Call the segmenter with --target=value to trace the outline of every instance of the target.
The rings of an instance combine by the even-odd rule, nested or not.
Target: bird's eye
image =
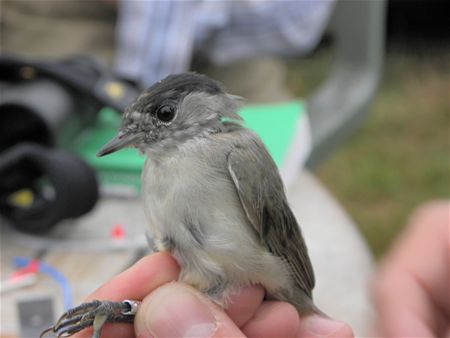
[[[164,105],[160,107],[159,107],[156,113],[156,117],[161,121],[166,123],[171,121],[174,117],[175,115],[175,111],[173,107],[169,105]]]

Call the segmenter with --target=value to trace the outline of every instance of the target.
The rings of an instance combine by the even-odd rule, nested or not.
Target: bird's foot
[[[131,300],[125,300],[121,302],[104,301],[94,300],[94,301],[82,304],[69,310],[62,315],[53,326],[41,333],[40,338],[51,332],[58,337],[68,337],[88,327],[93,327],[93,331],[92,338],[99,338],[100,336],[103,325],[107,322],[114,322],[131,323],[134,321],[134,317],[140,302]]]

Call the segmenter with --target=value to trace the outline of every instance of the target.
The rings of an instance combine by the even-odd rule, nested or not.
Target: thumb
[[[353,331],[349,325],[343,322],[334,320],[326,317],[314,314],[300,319],[300,329],[298,333],[299,337],[326,337],[333,338],[331,337],[346,338],[353,338],[354,336]]]
[[[244,335],[223,310],[198,291],[182,283],[175,282],[164,285],[150,294],[144,299],[139,308],[134,321],[136,337],[155,337],[153,338],[165,337],[246,337]]]

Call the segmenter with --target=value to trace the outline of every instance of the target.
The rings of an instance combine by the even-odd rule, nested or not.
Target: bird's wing
[[[243,208],[250,222],[258,234],[263,245],[272,253],[285,261],[296,284],[310,297],[315,283],[313,271],[305,243],[295,217],[288,204],[284,191],[284,187],[274,162],[260,139],[255,135],[239,145],[235,146],[228,155],[228,169],[237,191]]]

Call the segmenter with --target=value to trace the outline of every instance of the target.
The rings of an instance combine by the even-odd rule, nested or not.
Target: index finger
[[[144,257],[128,269],[114,277],[88,296],[87,301],[96,299],[100,300],[121,301],[126,299],[135,300],[141,300],[155,289],[168,282],[178,279],[179,267],[171,255],[165,252],[161,252]],[[130,338],[134,337],[134,328],[132,324],[115,323],[111,324],[107,323],[102,331],[102,337],[115,337]],[[72,337],[77,338],[90,338],[92,335],[92,328],[86,328]]]
[[[128,269],[114,277],[88,296],[87,301],[95,299],[102,300],[121,301],[125,299],[141,300],[155,289],[164,284],[171,281],[177,280],[180,268],[170,254],[165,252],[161,252],[144,257]]]

